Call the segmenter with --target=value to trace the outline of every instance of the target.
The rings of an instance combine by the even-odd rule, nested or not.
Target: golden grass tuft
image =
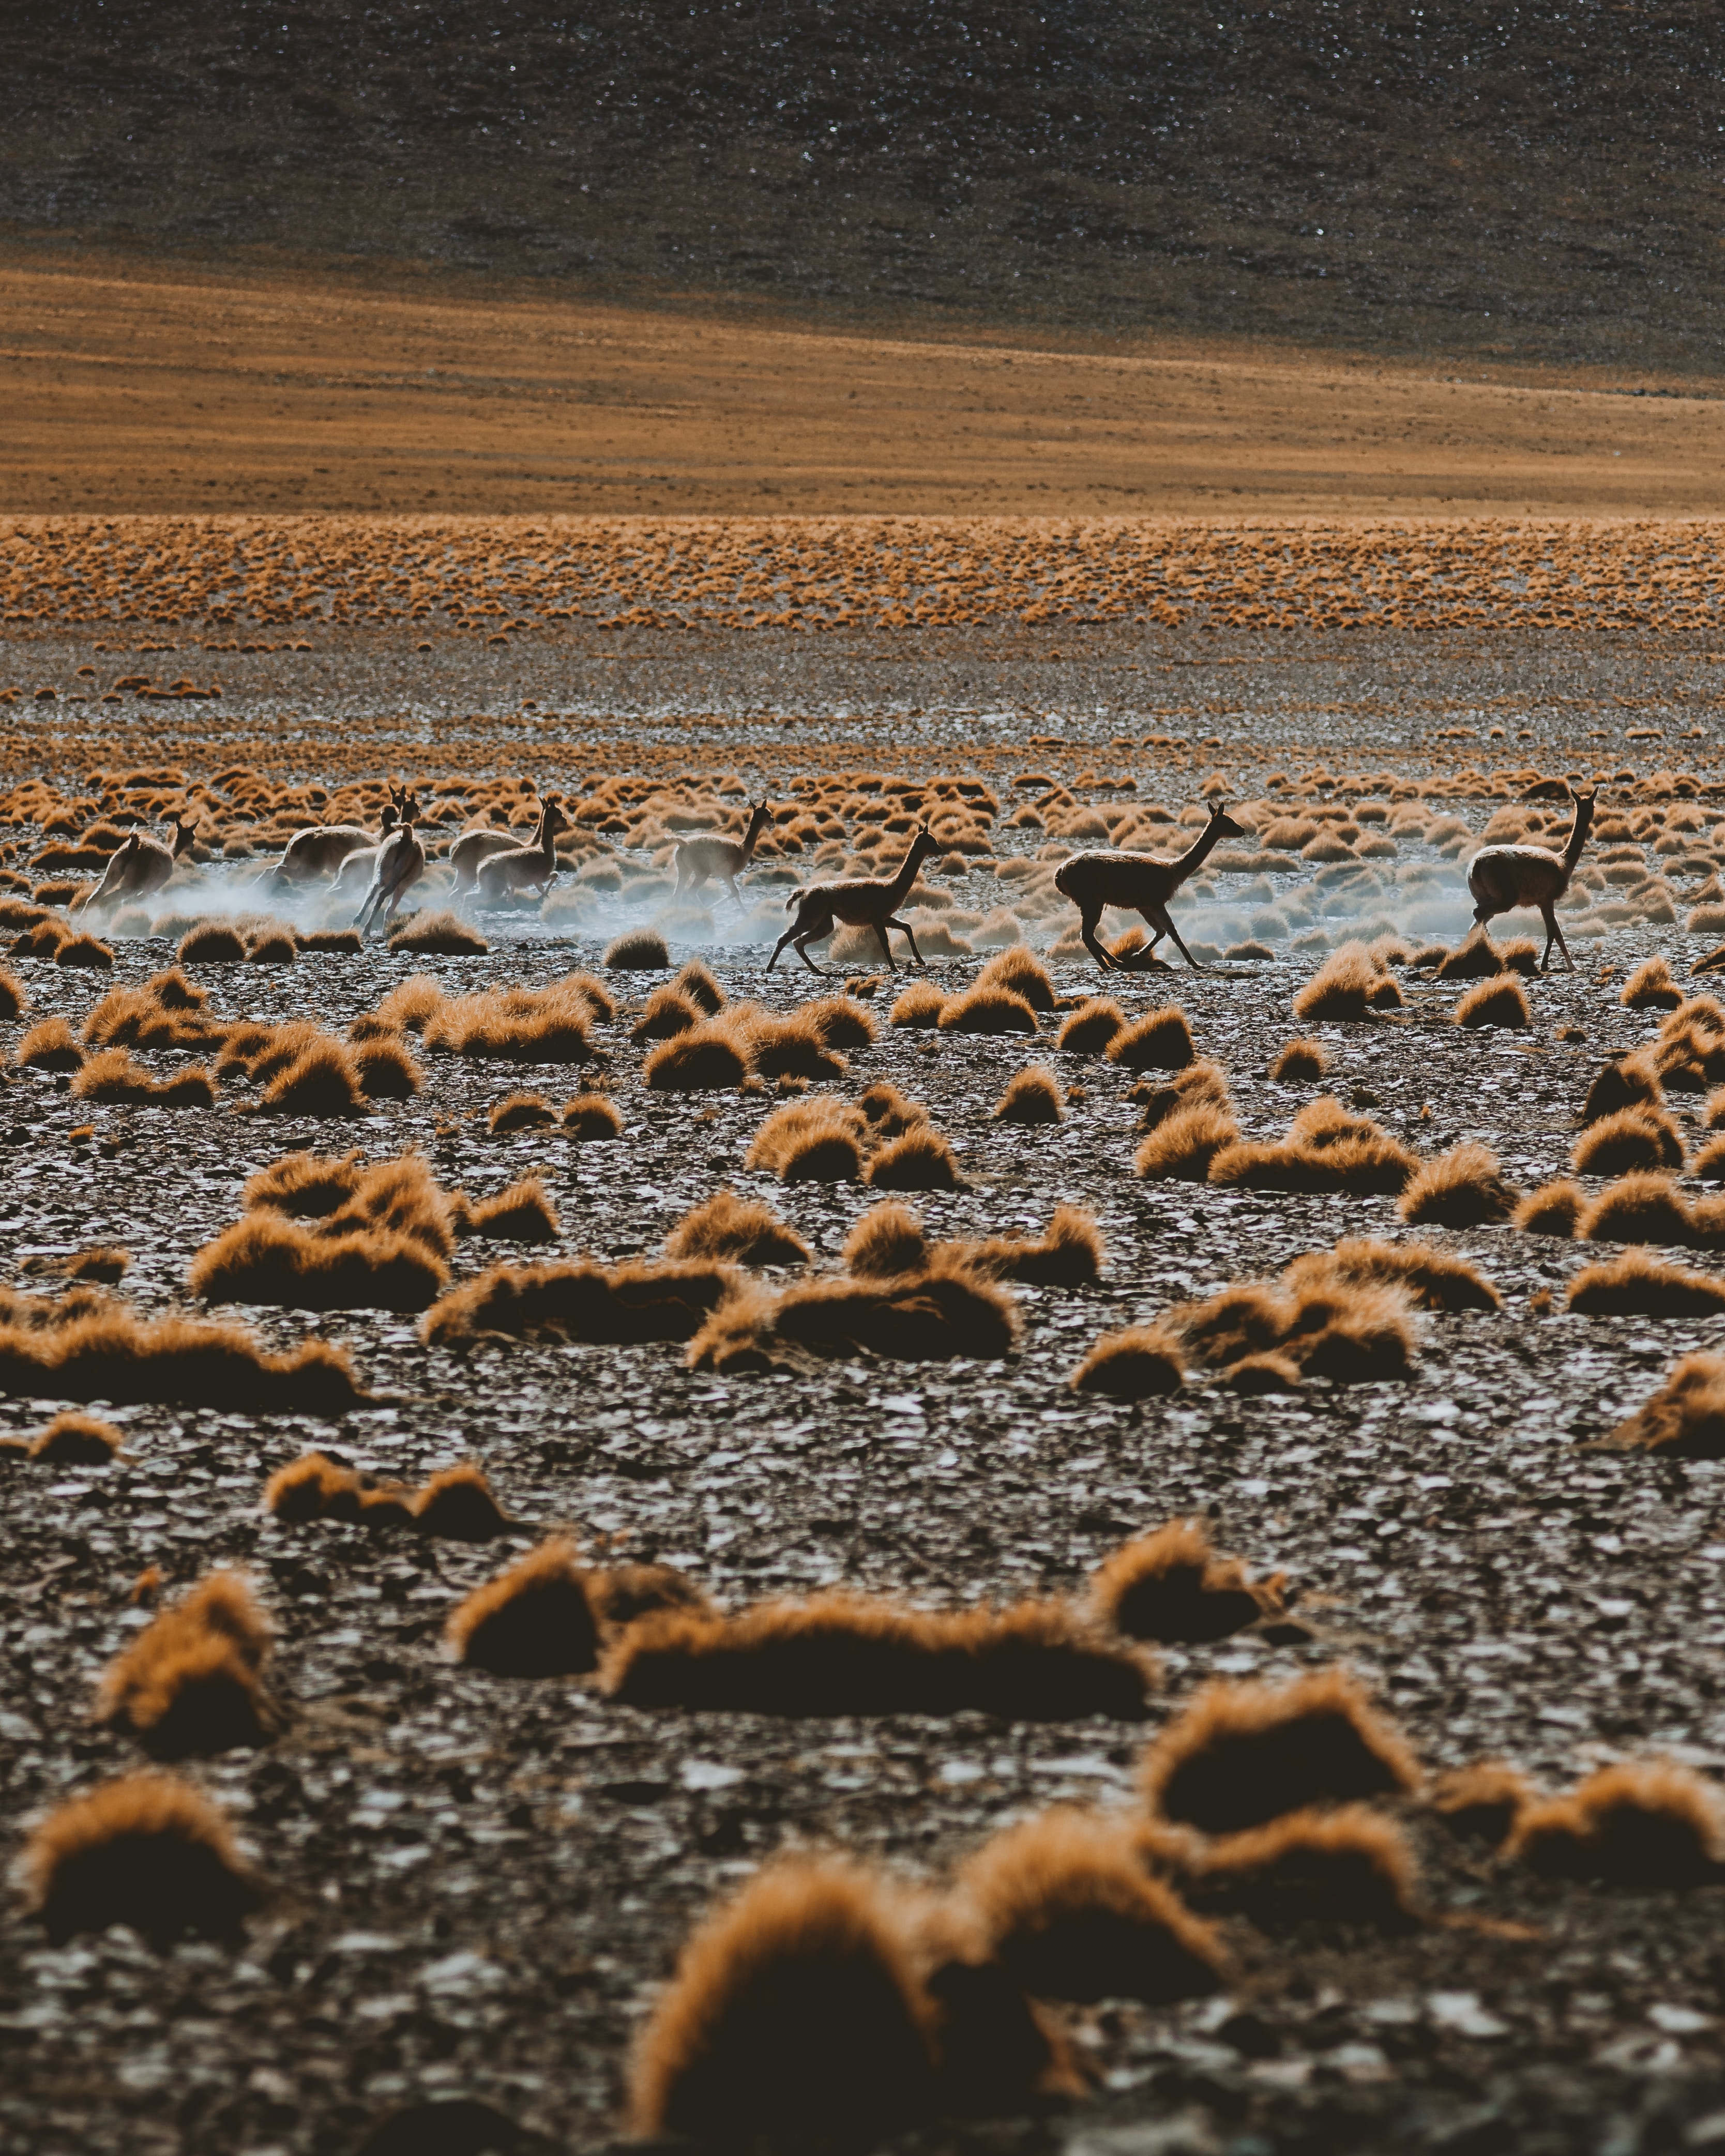
[[[1535,1189],[1522,1199],[1512,1217],[1512,1224],[1521,1232],[1572,1239],[1589,1200],[1580,1186],[1568,1180],[1555,1180]]]
[[[65,1018],[57,1015],[38,1023],[23,1035],[17,1051],[17,1060],[21,1067],[64,1071],[79,1070],[85,1060],[85,1051],[77,1042]]]
[[[1147,1874],[1129,1825],[1072,1809],[1058,1807],[994,1835],[960,1867],[956,1895],[990,1958],[999,1961],[1027,1992],[1037,1997],[1091,2001],[1126,1996],[1154,2005],[1213,1994],[1226,1981],[1227,1966],[1218,1935],[1189,1912],[1168,1884]]]
[[[27,989],[19,977],[9,970],[0,967],[0,1021],[15,1020],[23,1014],[29,1000]]]
[[[1203,1518],[1172,1520],[1157,1532],[1123,1545],[1100,1567],[1091,1581],[1090,1607],[1100,1621],[1129,1637],[1171,1645],[1211,1642],[1228,1637],[1263,1617],[1281,1614],[1284,1606],[1281,1577],[1254,1584],[1239,1561],[1214,1553]]]
[[[825,997],[803,1006],[793,1015],[815,1028],[827,1047],[833,1050],[857,1049],[872,1045],[877,1038],[877,1027],[872,1016],[863,1005],[845,997]]]
[[[622,1343],[691,1339],[738,1283],[738,1276],[725,1266],[706,1260],[653,1264],[630,1262],[608,1268],[585,1262],[522,1267],[497,1266],[449,1291],[429,1309],[421,1327],[429,1345],[463,1348],[485,1337]]]
[[[934,2005],[923,1991],[896,1901],[865,1873],[850,1866],[780,1857],[695,1931],[636,2047],[630,2075],[629,2126],[637,2137],[677,2136],[711,2145],[814,2139],[867,2148],[932,2117],[937,2106]]]
[[[1039,1029],[1035,1009],[1024,998],[1004,987],[979,983],[945,1001],[935,1022],[941,1031],[993,1035],[1035,1034]],[[892,1023],[901,1023],[897,1015],[900,1005],[895,1005]]]
[[[659,1045],[649,1053],[643,1065],[643,1080],[649,1088],[663,1091],[734,1090],[749,1076],[752,1066],[749,1053],[721,1024],[708,1022]]]
[[[1499,1847],[1510,1836],[1525,1808],[1537,1798],[1538,1792],[1524,1775],[1501,1761],[1480,1761],[1441,1776],[1431,1788],[1431,1808],[1451,1833]]]
[[[82,933],[67,937],[59,943],[53,955],[54,963],[60,968],[97,970],[112,968],[115,955],[111,947],[92,935]]]
[[[1466,1259],[1424,1244],[1388,1244],[1364,1237],[1339,1240],[1332,1251],[1307,1253],[1286,1267],[1284,1277],[1295,1290],[1320,1290],[1334,1282],[1367,1287],[1390,1287],[1405,1294],[1417,1306],[1437,1312],[1495,1311],[1502,1306],[1497,1290]]]
[[[484,955],[490,947],[485,937],[450,909],[437,911],[421,910],[396,924],[387,937],[389,952],[457,957]]]
[[[417,973],[398,983],[384,995],[378,1004],[376,1017],[389,1029],[422,1033],[447,1000],[440,983],[430,974]]]
[[[673,1258],[709,1258],[723,1260],[752,1268],[807,1265],[812,1255],[804,1240],[765,1204],[740,1199],[727,1189],[690,1210],[665,1240],[667,1255]]]
[[[1665,1174],[1642,1172],[1628,1175],[1609,1186],[1588,1205],[1575,1226],[1579,1240],[1684,1246],[1698,1240],[1694,1212],[1675,1183]]]
[[[1065,1120],[1065,1107],[1060,1082],[1045,1066],[1034,1066],[1014,1074],[996,1105],[993,1112],[995,1121],[1029,1126],[1055,1124]]]
[[[915,982],[901,993],[896,999],[889,1014],[888,1024],[896,1028],[917,1029],[934,1029],[939,1025],[947,999],[942,991],[928,982]],[[1029,1030],[1034,1031],[1034,1013]]]
[[[1418,1764],[1398,1729],[1374,1709],[1357,1680],[1346,1671],[1331,1668],[1281,1686],[1219,1681],[1204,1687],[1147,1750],[1140,1771],[1143,1791],[1153,1814],[1209,1835],[1233,1835],[1314,1806],[1413,1793],[1422,1779]]]
[[[603,963],[608,969],[614,971],[644,971],[668,969],[671,962],[664,939],[655,931],[637,931],[626,933],[612,942],[603,955]]]
[[[28,1443],[28,1456],[32,1461],[52,1465],[104,1466],[112,1464],[122,1450],[124,1440],[121,1430],[94,1416],[74,1411],[62,1411]]]
[[[746,1158],[747,1166],[778,1174],[783,1181],[852,1182],[861,1175],[864,1119],[857,1111],[827,1096],[790,1101],[773,1111],[758,1127]]]
[[[1066,1206],[1057,1208],[1044,1235],[1033,1239],[1013,1234],[961,1245],[964,1261],[992,1278],[1014,1280],[1029,1285],[1076,1287],[1095,1285],[1106,1259],[1106,1245],[1092,1214],[1081,1209]]]
[[[412,1098],[422,1090],[424,1075],[403,1042],[375,1039],[357,1045],[349,1051],[357,1072],[360,1091],[367,1100]]]
[[[845,1355],[864,1351],[900,1360],[999,1359],[1016,1347],[1019,1324],[1015,1301],[996,1284],[978,1277],[962,1262],[936,1253],[924,1270],[873,1280],[828,1280],[793,1286],[778,1296],[740,1296],[717,1309],[691,1343],[685,1358],[691,1368],[757,1375],[783,1367],[788,1354]]]
[[[1292,1004],[1294,1015],[1302,1021],[1363,1021],[1381,1010],[1402,1008],[1404,998],[1393,976],[1363,944],[1353,942],[1343,945],[1327,957],[1317,973],[1296,993]]]
[[[1576,1173],[1616,1177],[1633,1171],[1682,1168],[1685,1152],[1676,1125],[1663,1112],[1646,1107],[1628,1108],[1593,1122],[1581,1133],[1571,1152],[1571,1166]]]
[[[438,1255],[415,1240],[362,1225],[341,1235],[312,1228],[268,1209],[245,1215],[195,1253],[187,1271],[191,1291],[204,1301],[321,1310],[371,1308],[402,1312],[425,1309],[448,1282],[448,1270]]]
[[[1069,1381],[1073,1389],[1101,1393],[1116,1399],[1135,1399],[1176,1393],[1184,1382],[1184,1361],[1178,1342],[1155,1327],[1134,1327],[1101,1335]]]
[[[603,1627],[614,1631],[652,1612],[666,1609],[711,1612],[711,1599],[696,1582],[669,1564],[627,1564],[588,1573],[588,1594]]]
[[[243,1573],[221,1571],[209,1575],[176,1604],[158,1614],[107,1667],[98,1691],[97,1717],[129,1730],[159,1757],[177,1758],[261,1746],[277,1734],[284,1718],[263,1685],[261,1673],[272,1642],[272,1627]]]
[[[638,1045],[648,1041],[671,1039],[689,1031],[702,1022],[703,1014],[698,1004],[670,983],[653,989],[630,1032],[630,1040]]]
[[[671,1612],[647,1618],[622,1635],[607,1652],[601,1670],[601,1690],[619,1704],[819,1718],[854,1715],[991,1713],[1009,1721],[1064,1722],[1099,1713],[1124,1720],[1143,1718],[1153,1668],[1142,1654],[1096,1633],[1070,1606],[1050,1602],[931,1614],[875,1598],[833,1591],[802,1601],[768,1601],[729,1618]]]
[[[458,1236],[537,1245],[556,1241],[562,1229],[555,1204],[537,1176],[520,1179],[490,1198],[475,1203],[459,1192],[449,1202],[450,1224]]]
[[[1406,1185],[1397,1207],[1401,1218],[1411,1224],[1429,1224],[1459,1229],[1502,1222],[1513,1215],[1517,1195],[1504,1181],[1498,1160],[1486,1147],[1475,1143],[1461,1143],[1432,1161],[1422,1163]]]
[[[1260,1930],[1275,1933],[1310,1923],[1368,1927],[1390,1933],[1410,1930],[1421,1922],[1419,1873],[1412,1847],[1401,1827],[1361,1803],[1334,1810],[1297,1811],[1208,1844],[1183,1883],[1185,1892],[1203,1910],[1245,1917]]]
[[[1650,1257],[1644,1250],[1631,1249],[1611,1261],[1584,1268],[1568,1284],[1567,1306],[1576,1314],[1588,1316],[1702,1317],[1725,1311],[1725,1281]]]
[[[708,968],[699,959],[691,959],[685,964],[669,985],[672,990],[691,999],[706,1017],[715,1015],[725,1007],[726,1001],[725,992]]]
[[[1315,1040],[1297,1038],[1286,1044],[1271,1064],[1267,1075],[1271,1081],[1289,1085],[1320,1082],[1328,1070],[1328,1058],[1322,1044]]]
[[[614,1103],[601,1094],[588,1093],[571,1097],[563,1108],[561,1126],[565,1134],[583,1142],[620,1139],[624,1127],[622,1116]]]
[[[842,1262],[849,1273],[865,1277],[886,1277],[921,1270],[927,1260],[929,1247],[921,1219],[910,1209],[895,1201],[881,1201],[860,1217],[852,1229],[841,1253]]]
[[[1170,1004],[1126,1024],[1113,1034],[1103,1052],[1107,1060],[1123,1069],[1181,1070],[1195,1062],[1196,1052],[1187,1017],[1179,1006]]]
[[[1717,1788],[1690,1768],[1657,1759],[1624,1762],[1597,1771],[1566,1795],[1532,1803],[1523,1808],[1505,1851],[1506,1857],[1548,1875],[1646,1889],[1685,1887],[1717,1879],[1725,1863],[1725,1804]]]
[[[1492,979],[1479,982],[1460,998],[1452,1014],[1455,1023],[1466,1029],[1491,1027],[1517,1029],[1528,1027],[1532,1022],[1531,1009],[1519,979],[1514,974],[1502,974]]]
[[[176,956],[182,964],[239,963],[246,956],[244,939],[235,927],[225,922],[208,921],[188,932],[179,942]]]
[[[1345,1109],[1333,1095],[1322,1095],[1304,1106],[1294,1117],[1285,1138],[1278,1143],[1237,1142],[1219,1152],[1210,1163],[1209,1180],[1220,1185],[1312,1192],[1343,1191],[1358,1195],[1399,1195],[1420,1164],[1400,1142],[1370,1119]]]
[[[225,1938],[236,1933],[265,1898],[263,1883],[242,1861],[224,1816],[198,1790],[176,1777],[146,1772],[109,1781],[63,1802],[29,1836],[22,1865],[28,1907],[54,1943],[126,1924],[157,1948],[186,1936]]]
[[[1054,985],[1045,968],[1025,944],[1019,943],[1002,950],[988,961],[978,973],[975,985],[980,988],[1002,988],[1027,1002],[1034,1011],[1046,1015],[1056,1009],[1057,999]]]
[[[363,948],[363,943],[357,929],[315,929],[301,934],[298,938],[300,948],[304,951],[329,954],[358,955]]]
[[[954,1190],[963,1186],[957,1161],[947,1138],[930,1126],[918,1126],[884,1143],[870,1158],[863,1180],[872,1188],[894,1190]]]
[[[1681,1459],[1716,1460],[1725,1458],[1725,1357],[1704,1352],[1686,1355],[1674,1366],[1661,1385],[1635,1413],[1622,1422],[1601,1442],[1611,1449],[1645,1451]]]
[[[1092,998],[1065,1019],[1056,1038],[1056,1048],[1069,1054],[1091,1057],[1101,1056],[1128,1022],[1121,1004],[1111,998]]]
[[[72,1096],[104,1105],[146,1106],[177,1110],[213,1107],[216,1100],[216,1083],[209,1072],[200,1066],[183,1068],[169,1079],[160,1081],[123,1050],[112,1048],[88,1056],[72,1081]]]
[[[600,1632],[586,1573],[573,1541],[561,1537],[546,1542],[465,1598],[449,1619],[448,1636],[454,1656],[463,1664],[497,1675],[531,1678],[562,1676],[592,1670],[598,1661]]]
[[[461,1462],[434,1473],[409,1502],[410,1515],[419,1531],[439,1538],[473,1543],[488,1541],[509,1532],[515,1524],[501,1509],[482,1470],[474,1461]]]
[[[592,1060],[593,1005],[577,980],[565,979],[540,989],[520,988],[481,991],[472,995],[442,999],[424,1024],[426,1046],[465,1057],[523,1064],[578,1065]]]
[[[866,1122],[871,1142],[894,1138],[929,1123],[928,1111],[921,1104],[909,1100],[890,1081],[874,1081],[858,1098],[856,1106]]]
[[[554,1126],[558,1119],[557,1111],[541,1092],[518,1090],[493,1105],[488,1112],[487,1123],[491,1136],[509,1135],[520,1131],[545,1128]]]
[[[778,1019],[752,1005],[736,1006],[718,1023],[737,1039],[755,1070],[765,1078],[797,1077],[813,1081],[834,1079],[845,1075],[845,1060],[831,1051],[819,1020],[805,1009]]]
[[[1618,999],[1624,1008],[1632,1009],[1674,1009],[1684,1001],[1683,991],[1672,981],[1666,959],[1657,955],[1643,962],[1631,973]]]
[[[1218,1156],[1239,1148],[1240,1131],[1229,1107],[1202,1098],[1173,1111],[1152,1129],[1139,1147],[1134,1158],[1135,1173],[1145,1179],[1203,1182],[1209,1179],[1212,1165]]]
[[[1584,1100],[1581,1120],[1589,1126],[1626,1109],[1661,1110],[1664,1096],[1656,1064],[1644,1050],[1608,1060],[1594,1076]]]

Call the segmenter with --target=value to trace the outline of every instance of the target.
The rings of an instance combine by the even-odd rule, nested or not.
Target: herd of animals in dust
[[[1403,1736],[1343,1670],[1276,1686],[1219,1680],[1171,1720],[1145,1753],[1137,1810],[1050,1810],[998,1832],[943,1892],[911,1890],[844,1859],[803,1854],[769,1861],[697,1928],[640,2036],[629,2076],[632,2128],[716,2138],[839,2130],[858,2143],[939,2116],[1007,2114],[1083,2087],[1052,2001],[1195,1998],[1228,1983],[1227,1916],[1278,1902],[1391,1925],[1421,1921],[1409,1848],[1378,1801],[1422,1796],[1454,1827],[1548,1875],[1675,1885],[1717,1876],[1725,1853],[1719,1793],[1686,1767],[1629,1760],[1553,1797],[1490,1760],[1427,1789]],[[901,1194],[952,1186],[951,1152],[890,1084],[850,1108],[815,1091],[839,1045],[872,1040],[876,978],[780,1019],[726,1002],[710,969],[692,959],[644,1014],[644,1083],[674,1091],[778,1081],[752,1155],[783,1177],[860,1178],[881,1195],[846,1244],[844,1274],[769,1289],[762,1272],[809,1256],[770,1209],[721,1194],[687,1218],[665,1260],[498,1266],[446,1292],[454,1239],[485,1227],[412,1156],[377,1165],[301,1150],[252,1178],[245,1216],[193,1269],[236,1300],[290,1307],[425,1309],[425,1337],[687,1342],[691,1367],[747,1373],[830,1353],[987,1358],[1014,1337],[1009,1283],[1080,1280],[1099,1262],[1094,1224],[1064,1208],[1046,1237],[930,1246]],[[1288,1620],[1283,1586],[1212,1548],[1200,1522],[1178,1520],[1119,1549],[1079,1601],[941,1613],[841,1591],[725,1613],[670,1566],[584,1564],[570,1541],[547,1540],[469,1597],[449,1620],[449,1650],[471,1667],[518,1679],[590,1677],[608,1700],[754,1712],[990,1713],[1050,1721],[1137,1707],[1155,1648]],[[1577,1281],[1571,1306],[1615,1312],[1725,1307],[1719,1284],[1647,1255],[1646,1242],[1718,1246],[1722,1199],[1687,1200],[1664,1094],[1725,1080],[1725,1009],[1648,961],[1623,1000],[1666,1013],[1656,1043],[1606,1063],[1594,1081],[1574,1165],[1604,1190],[1566,1179],[1517,1199],[1477,1143],[1421,1163],[1371,1118],[1320,1095],[1279,1144],[1241,1138],[1223,1070],[1199,1053],[1177,1004],[1132,1020],[1106,996],[1060,995],[1023,940],[954,997],[919,983],[898,995],[888,1024],[1011,1034],[1057,1019],[1060,1046],[1142,1073],[1140,1176],[1260,1189],[1394,1194],[1412,1227],[1501,1223],[1629,1246]],[[218,921],[188,927],[174,968],[98,1002],[79,1040],[52,1018],[23,1037],[18,1061],[66,1073],[80,1099],[163,1101],[172,1093],[127,1051],[218,1052],[286,1111],[324,1116],[366,1081],[418,1086],[413,1041],[523,1063],[582,1060],[588,1025],[614,1006],[603,981],[450,997],[424,974],[399,984],[350,1030],[355,1054],[306,1026],[222,1025],[185,968],[241,952]],[[1415,1312],[1486,1307],[1492,1291],[1467,1262],[1427,1244],[1356,1240],[1096,1342],[1071,1383],[1122,1401],[1172,1395],[1196,1380],[1265,1394],[1404,1373]],[[221,1814],[191,1781],[157,1768],[74,1794],[35,1825],[22,1866],[29,1905],[55,1940],[126,1922],[151,1939],[233,1931],[270,1897]],[[270,1358],[234,1327],[126,1314],[96,1258],[54,1304],[8,1289],[0,1327],[8,1390],[78,1402],[183,1400],[242,1406],[260,1382],[305,1404],[352,1394],[348,1366],[322,1342]],[[1422,967],[1473,983],[1454,1014],[1461,1025],[1526,1027],[1525,978],[1573,958],[1560,926],[1601,803],[1577,788],[1565,831],[1481,844],[1465,870],[1474,927],[1451,949],[1343,942],[1294,995],[1296,1018],[1364,1024],[1401,1001],[1395,971]],[[107,1671],[98,1710],[167,1763],[270,1740],[283,1717],[269,1685],[270,1621],[243,1573],[217,1572],[157,1613]],[[1260,836],[1277,806],[1209,798],[1183,851],[1066,850],[1050,875],[1103,979],[1200,966],[1171,909],[1220,846]],[[305,828],[244,888],[256,902],[313,908],[312,945],[354,953],[429,885],[425,816],[413,789],[392,784],[377,823]],[[500,1515],[482,1472],[454,1468],[418,1490],[375,1481],[313,1451],[274,1476],[263,1501],[283,1519],[325,1518],[480,1538]],[[485,950],[461,918],[550,892],[572,805],[545,792],[531,837],[483,824],[458,836],[435,870],[443,902],[408,952]],[[766,968],[844,931],[896,973],[892,932],[923,963],[907,904],[939,839],[912,814],[891,872],[798,882]],[[142,901],[169,895],[195,916],[195,803],[159,839],[134,829],[68,919],[6,897],[20,954],[46,962]],[[1725,1455],[1725,1357],[1686,1359],[1620,1440],[1677,1459]],[[676,843],[675,900],[690,905],[716,885],[736,907],[773,808],[762,799],[738,835],[697,831]],[[111,1459],[119,1433],[75,1409],[6,1450],[11,1464]],[[1063,1115],[1061,1089],[1040,1068],[1014,1079],[997,1113],[1029,1127]],[[566,1128],[614,1136],[616,1109],[597,1088],[570,1102]],[[669,966],[660,938],[637,933],[605,957],[614,970]],[[1492,945],[1489,924],[1517,910],[1539,916],[1546,944]],[[1323,1045],[1296,1039],[1280,1060],[1290,1077],[1322,1078]],[[528,1190],[492,1207],[494,1232],[543,1221]],[[18,975],[0,973],[8,1016],[28,1001]],[[1109,908],[1144,925],[1102,942]],[[1725,1177],[1725,1137],[1694,1168]],[[521,1095],[518,1121],[555,1116]]]

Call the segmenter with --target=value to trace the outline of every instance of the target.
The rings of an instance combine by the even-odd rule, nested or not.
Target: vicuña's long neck
[[[895,913],[915,881],[923,855],[914,842],[889,888],[886,899],[886,911]]]
[[[1221,834],[1220,819],[1212,819],[1194,843],[1172,865],[1177,872],[1176,882],[1183,882],[1196,871],[1218,842]]]
[[[752,814],[742,845],[742,859],[743,865],[747,866],[751,863],[766,819],[763,814]]]
[[[1583,852],[1590,830],[1591,813],[1578,803],[1571,831],[1565,846],[1563,858],[1567,865],[1573,870]]]
[[[554,851],[554,839],[550,824],[550,808],[548,804],[542,809],[535,843],[535,850],[548,860]]]

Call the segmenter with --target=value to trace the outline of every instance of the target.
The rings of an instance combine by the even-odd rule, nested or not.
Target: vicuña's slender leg
[[[824,978],[824,971],[814,963],[805,947],[808,941],[815,940],[815,932],[808,932],[796,940],[794,947],[807,968],[818,977]]]
[[[896,963],[892,957],[887,932],[887,923],[877,922],[874,926],[877,940],[880,947],[886,963],[890,970],[896,971]]]
[[[1081,938],[1101,966],[1106,970],[1113,967],[1115,962],[1111,956],[1098,941],[1096,932],[1101,917],[1101,907],[1092,911],[1081,910]]]
[[[905,935],[914,961],[920,967],[926,968],[926,963],[921,953],[913,932],[907,922],[896,916],[889,916],[883,927],[896,927]]]
[[[1563,955],[1568,969],[1574,970],[1574,963],[1551,904],[1542,908],[1548,930],[1548,940],[1544,958],[1542,963],[1542,972],[1548,970],[1548,963],[1553,939]]]
[[[734,877],[726,877],[724,880],[733,904],[741,909],[742,905]]]
[[[1204,970],[1191,955],[1164,908],[1159,906],[1141,909],[1144,918],[1157,932],[1152,941],[1151,949],[1162,933],[1168,933],[1189,967],[1195,970]]]

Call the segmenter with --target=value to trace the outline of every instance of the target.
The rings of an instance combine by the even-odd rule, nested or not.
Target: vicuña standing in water
[[[535,888],[542,897],[557,875],[559,864],[555,850],[556,834],[572,827],[556,797],[543,796],[535,839],[531,844],[494,853],[479,868],[477,881],[481,897],[495,903],[517,889]]]
[[[1598,788],[1589,793],[1573,793],[1574,821],[1562,854],[1529,844],[1500,844],[1482,849],[1468,864],[1468,886],[1475,901],[1474,921],[1482,927],[1494,916],[1519,907],[1538,908],[1548,932],[1540,971],[1548,971],[1553,941],[1563,953],[1567,968],[1574,971],[1573,961],[1555,917],[1554,907],[1568,890],[1592,825]]]
[[[195,837],[197,818],[195,811],[189,818],[176,812],[172,845],[135,830],[110,858],[100,884],[85,900],[80,911],[103,910],[126,899],[152,893],[169,880],[177,861]]]
[[[1137,957],[1137,966],[1146,964],[1162,936],[1169,935],[1189,967],[1198,968],[1166,910],[1173,894],[1197,870],[1221,838],[1246,836],[1244,829],[1225,814],[1225,804],[1219,800],[1210,804],[1209,821],[1186,853],[1171,860],[1127,851],[1091,851],[1074,855],[1063,865],[1055,877],[1055,888],[1079,906],[1082,940],[1101,966],[1132,968],[1130,961],[1117,960],[1097,940],[1096,932],[1104,906],[1139,912],[1152,931],[1150,943]]]
[[[408,890],[423,875],[425,865],[425,851],[413,828],[420,811],[412,794],[404,791],[399,795],[400,822],[378,850],[372,884],[356,923],[362,936],[367,935],[380,909],[386,907],[385,925],[393,920]]]
[[[709,878],[717,876],[726,886],[733,902],[742,905],[735,879],[748,867],[771,811],[765,799],[754,806],[742,843],[711,834],[697,834],[679,843],[675,850],[676,873],[675,895],[698,891]]]
[[[792,944],[812,973],[823,973],[809,957],[805,945],[830,934],[836,922],[874,929],[889,968],[896,971],[886,930],[896,927],[906,935],[913,957],[919,965],[924,963],[908,923],[894,916],[912,886],[922,861],[940,845],[925,824],[917,827],[905,859],[892,880],[874,879],[817,884],[793,896],[788,902],[797,909],[793,923],[775,946],[767,969],[771,970],[786,944]]]

